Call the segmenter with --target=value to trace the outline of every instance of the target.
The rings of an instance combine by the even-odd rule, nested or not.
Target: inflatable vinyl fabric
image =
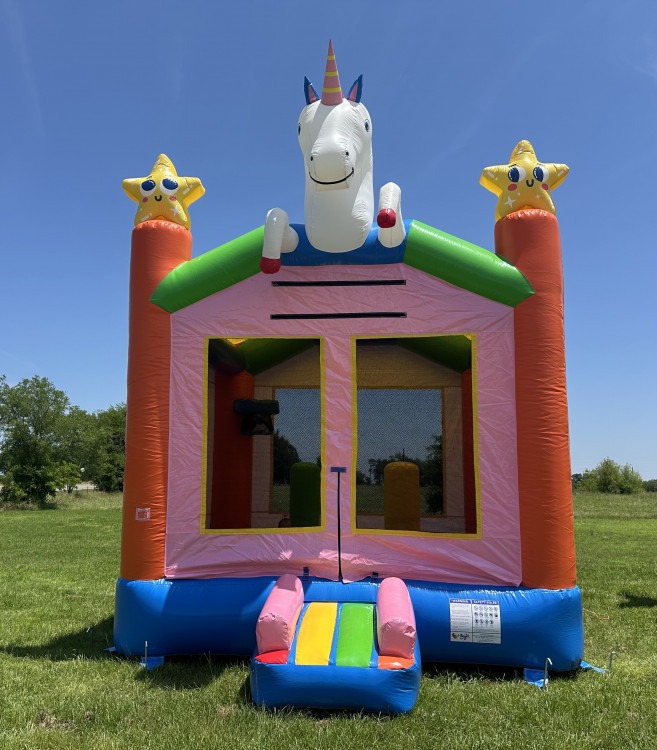
[[[300,114],[297,128],[305,169],[304,232],[310,247],[325,253],[346,253],[362,247],[371,231],[374,211],[372,138],[372,118],[361,100],[362,90],[362,75],[356,80],[345,97],[342,91],[332,44],[330,41],[321,98],[309,80],[305,80],[306,105]],[[278,207],[267,214],[261,264],[264,273],[276,273],[281,267],[281,253],[295,252],[300,242],[300,232],[289,224],[288,214]],[[395,183],[388,183],[380,189],[376,233],[378,242],[385,247],[397,247],[403,242],[406,232],[401,213],[401,190]]]
[[[321,708],[343,708],[397,713],[410,710],[415,703],[420,685],[420,661],[413,609],[406,585],[398,578],[387,578],[379,585],[375,602],[303,601],[301,581],[293,576],[284,576],[276,582],[263,607],[256,630],[258,643],[257,651],[251,661],[251,687],[254,703],[270,707],[297,705]]]
[[[508,587],[479,587],[405,580],[411,598],[423,660],[427,662],[500,665],[542,669],[548,656],[555,671],[570,671],[579,668],[583,652],[583,629],[580,589],[549,590]],[[218,578],[202,580],[117,581],[114,642],[118,652],[126,656],[142,656],[146,640],[150,655],[162,655],[206,653],[251,656],[256,648],[256,626],[264,605],[277,579],[270,577]],[[302,578],[305,603],[328,601],[376,603],[378,581],[363,581],[348,583]],[[498,623],[477,631],[472,614],[476,606],[486,606]]]
[[[304,222],[291,224],[284,209],[272,208],[262,226],[193,259],[188,208],[205,191],[198,178],[179,176],[169,158],[160,154],[148,176],[124,180],[123,189],[138,205],[132,237],[125,485],[120,578],[117,583],[114,634],[117,653],[159,659],[169,655],[210,653],[250,657],[254,703],[405,713],[415,704],[420,684],[420,661],[504,666],[569,671],[579,668],[583,654],[582,606],[576,575],[564,351],[562,254],[552,194],[569,173],[565,164],[539,162],[529,141],[518,142],[508,163],[484,168],[480,183],[497,196],[494,253],[416,220],[402,220],[400,187],[389,182],[373,195],[372,117],[364,105],[362,76],[344,94],[330,42],[321,94],[305,79],[305,105],[296,123],[305,176]],[[288,477],[274,476],[274,437],[278,429],[293,448],[303,446]],[[410,458],[435,450],[441,473],[428,482],[427,459]],[[389,432],[400,447],[380,449],[372,439]],[[377,462],[388,463],[379,480],[371,472]],[[420,432],[426,414],[431,439]]]

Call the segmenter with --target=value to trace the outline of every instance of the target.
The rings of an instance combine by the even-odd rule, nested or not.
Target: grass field
[[[104,650],[111,645],[114,583],[118,573],[120,526],[120,498],[92,493],[65,497],[57,510],[19,510],[0,512],[0,744],[1,750],[78,749],[109,750],[239,748],[267,749],[430,748],[629,749],[657,748],[657,495],[621,497],[583,494],[575,498],[580,583],[585,606],[586,660],[604,666],[612,649],[617,652],[611,675],[582,672],[552,679],[546,692],[525,684],[519,671],[434,665],[425,667],[418,706],[408,715],[395,718],[299,710],[267,712],[250,704],[247,661],[204,658],[170,660],[163,668],[147,673],[134,661],[118,659]]]

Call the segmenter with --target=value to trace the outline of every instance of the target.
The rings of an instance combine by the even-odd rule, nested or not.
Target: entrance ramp
[[[317,708],[362,710],[374,712],[401,713],[409,711],[416,702],[420,685],[421,663],[412,604],[406,585],[400,578],[389,578],[372,585],[372,602],[349,601],[349,583],[335,590],[344,593],[340,601],[308,601],[301,580],[294,575],[284,575],[276,582],[263,607],[256,628],[257,651],[251,661],[251,689],[254,702],[265,707],[299,706]]]

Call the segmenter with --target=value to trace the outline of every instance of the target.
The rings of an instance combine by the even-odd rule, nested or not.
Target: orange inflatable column
[[[171,222],[155,220],[139,224],[133,229],[130,274],[130,291],[126,455],[124,482],[121,577],[131,580],[148,580],[161,578],[164,574],[164,562],[168,469],[170,360],[171,323],[169,314],[149,301],[157,285],[172,269],[192,257],[192,237],[188,229]]]
[[[535,290],[535,295],[518,305],[514,312],[519,494],[522,549],[522,582],[525,586],[554,589],[575,586],[576,570],[567,405],[563,316],[563,277],[559,226],[554,214],[538,209],[527,209],[510,214],[498,221],[495,228],[496,253],[505,257],[525,275]]]

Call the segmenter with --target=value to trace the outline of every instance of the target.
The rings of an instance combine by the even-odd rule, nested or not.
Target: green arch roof
[[[530,283],[516,267],[501,257],[480,247],[417,221],[411,221],[403,262],[408,265],[463,289],[509,306],[515,306],[534,293]],[[156,288],[151,298],[152,302],[168,312],[173,313],[218,292],[230,287],[260,272],[259,264],[262,252],[264,226],[246,234],[182,264],[169,273]]]

